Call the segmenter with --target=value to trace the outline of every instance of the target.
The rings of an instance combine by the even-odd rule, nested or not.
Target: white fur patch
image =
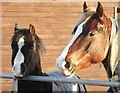
[[[17,76],[22,77],[23,75],[21,73],[21,63],[25,62],[24,61],[24,56],[21,51],[21,49],[24,45],[24,37],[21,37],[18,42],[17,45],[18,43],[18,51],[14,60],[13,73],[16,77]]]
[[[72,84],[73,89],[73,93],[77,93],[78,89],[78,84]]]

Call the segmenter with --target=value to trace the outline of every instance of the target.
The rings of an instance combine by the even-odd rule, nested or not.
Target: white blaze
[[[24,61],[24,56],[21,51],[21,49],[24,45],[24,37],[21,37],[18,42],[17,45],[18,43],[18,51],[14,60],[13,73],[16,77],[17,76],[22,77],[23,75],[21,73],[21,63],[25,62]]]
[[[64,49],[60,56],[58,57],[56,61],[56,64],[58,71],[64,70],[62,69],[65,67],[61,66],[62,61],[63,63],[64,61],[64,60],[68,52],[68,50],[72,44],[73,44],[77,37],[81,34],[83,27],[83,26],[85,22],[84,22],[80,24],[77,29],[75,34],[72,39]]]

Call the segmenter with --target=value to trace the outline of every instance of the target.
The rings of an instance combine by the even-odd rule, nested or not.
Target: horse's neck
[[[41,58],[40,57],[36,57],[36,59],[34,59],[35,64],[33,65],[35,65],[33,69],[29,74],[32,75],[42,75],[40,76],[44,75],[43,70],[42,72],[41,62]]]
[[[34,70],[29,74],[34,75],[43,75],[43,73],[41,67],[42,66],[40,66],[37,64],[36,63]]]
[[[41,55],[40,51],[39,46],[38,44],[35,44],[35,48],[36,46],[35,50],[36,60],[35,59],[36,63],[34,69],[30,74],[31,75],[42,75],[46,74],[42,71],[41,60]]]
[[[119,50],[120,46],[120,42],[119,44],[120,36],[120,27],[119,26],[120,24],[116,21],[112,19],[112,30],[110,40],[110,45],[109,50],[107,56],[103,62],[103,64],[107,72],[108,76],[109,79],[113,78],[115,76],[120,77],[120,48]]]
[[[107,73],[109,79],[110,77],[111,79],[112,75],[110,63],[110,57],[109,52],[110,54],[110,47],[107,55],[107,56],[102,62],[105,69]]]

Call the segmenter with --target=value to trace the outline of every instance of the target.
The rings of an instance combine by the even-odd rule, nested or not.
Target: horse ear
[[[87,5],[86,2],[84,2],[83,7],[83,11],[84,13],[88,11],[85,9],[87,9]]]
[[[15,23],[14,31],[15,33],[17,29],[18,31],[18,25],[19,24]]]
[[[29,30],[31,35],[35,35],[35,29],[33,25],[31,23],[29,26]]]
[[[100,18],[101,16],[102,18],[103,12],[103,8],[100,2],[98,2],[98,6],[97,7],[96,12]]]

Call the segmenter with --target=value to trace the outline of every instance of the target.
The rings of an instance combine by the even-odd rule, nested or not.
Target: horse
[[[21,92],[26,91],[51,91],[51,83],[47,82],[40,82],[24,80],[20,80],[18,79],[29,75],[43,76],[47,76],[48,75],[42,72],[41,63],[41,56],[43,52],[44,54],[45,49],[43,44],[41,38],[40,38],[35,34],[35,30],[34,26],[30,24],[29,29],[24,28],[22,29],[19,28],[16,22],[14,29],[14,35],[13,35],[11,40],[12,56],[12,69],[13,73],[16,78],[15,77],[14,82],[17,82],[18,86],[17,90],[12,90],[15,91]],[[46,88],[46,90],[43,89]]]
[[[103,65],[106,71],[108,78],[108,80],[112,81],[116,81],[116,82],[120,81],[120,41],[119,43],[120,37],[120,23],[116,20],[112,18],[104,12],[104,10],[102,5],[99,1],[96,8],[87,6],[86,2],[84,2],[83,5],[83,14],[77,21],[73,28],[72,34],[74,34],[73,37],[66,47],[64,49],[60,56],[56,59],[56,66],[58,71],[62,74],[68,77],[69,77],[75,74],[76,71],[86,68],[92,65],[93,64],[100,63],[100,61]],[[111,93],[120,93],[120,88],[112,87],[108,90]]]
[[[44,76],[53,76],[57,78],[58,77],[67,78],[65,77],[64,77],[56,71],[48,74],[44,72],[43,72],[41,64],[41,56],[45,51],[46,50],[43,43],[41,38],[37,36],[35,32],[35,28],[31,23],[28,29],[26,28],[19,28],[16,22],[14,29],[14,32],[11,40],[12,56],[12,68],[13,74],[15,77],[13,81],[13,92],[16,91],[19,93],[23,92],[27,93],[32,91],[35,92],[44,92],[51,93],[55,91],[60,92],[60,93],[63,92],[65,93],[75,91],[81,92],[82,91],[86,91],[84,85],[74,84],[67,83],[51,82],[44,82],[38,81],[40,82],[35,81],[23,80],[21,79],[29,75]],[[71,77],[79,80],[80,78],[78,76],[74,75],[75,76]]]

